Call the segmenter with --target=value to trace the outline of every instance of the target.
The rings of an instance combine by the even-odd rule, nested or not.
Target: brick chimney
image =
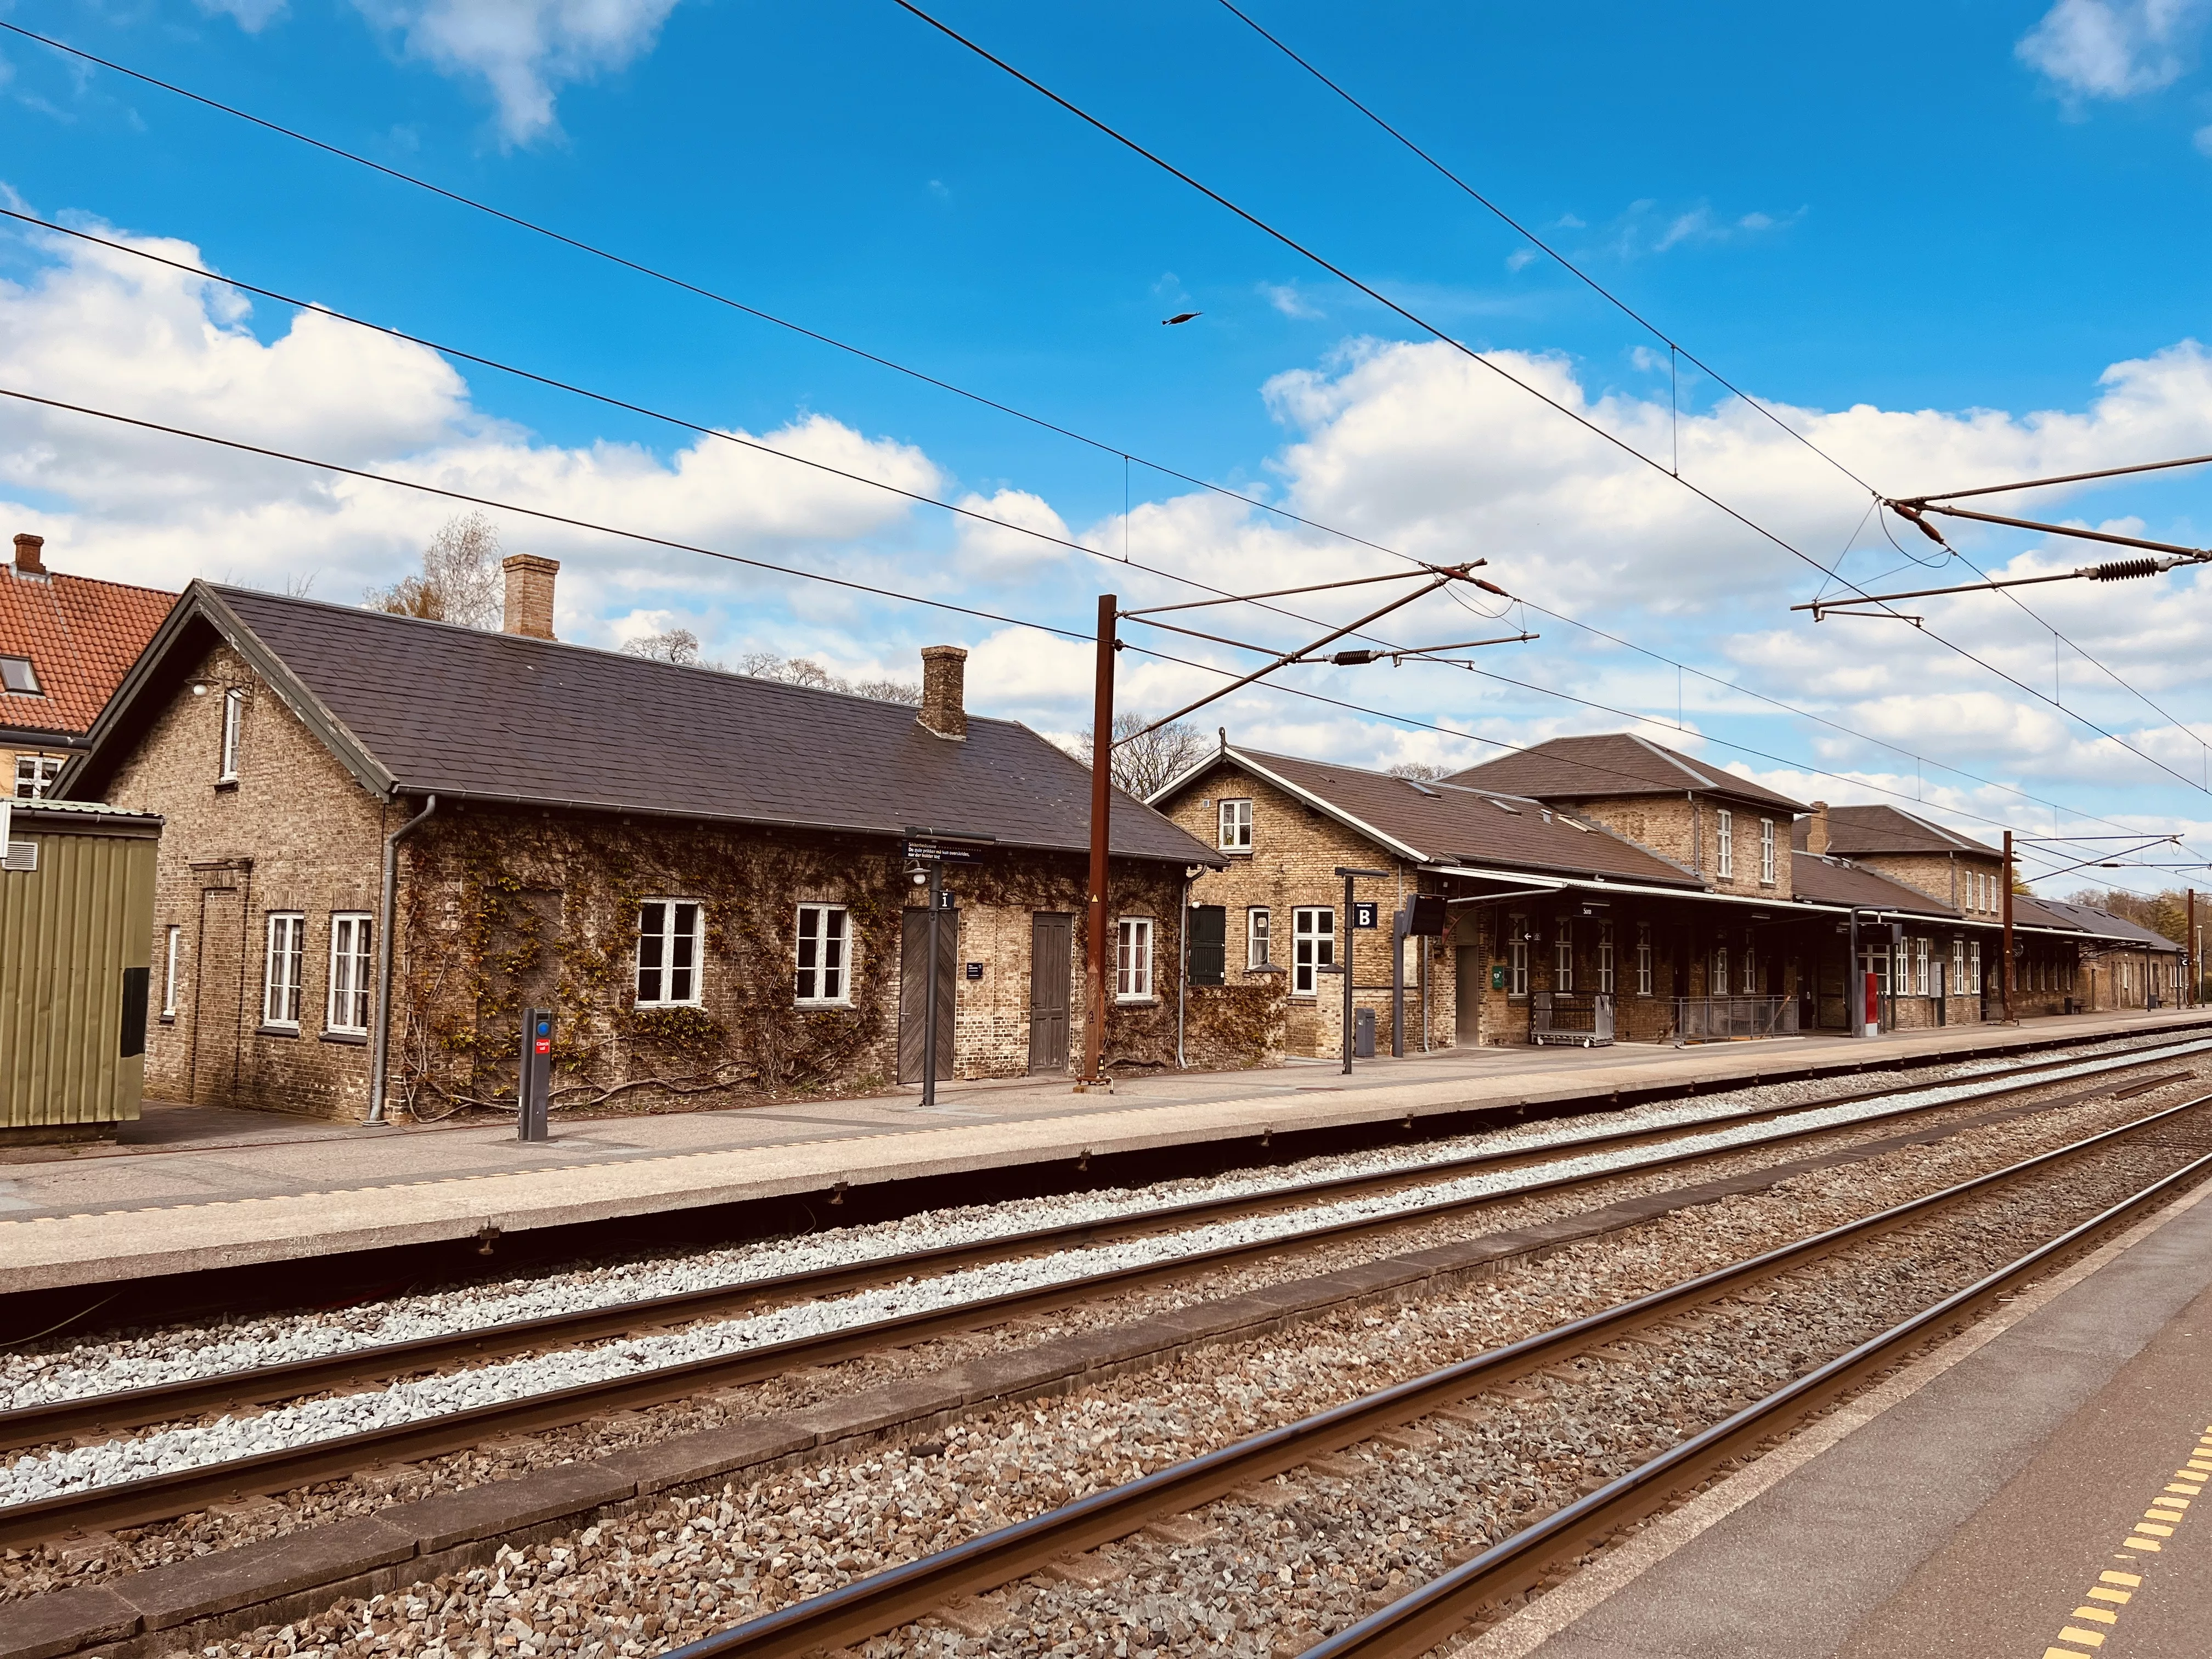
[[[1807,851],[1813,855],[1826,855],[1830,845],[1829,817],[1827,803],[1814,800],[1808,825]]]
[[[46,574],[41,557],[44,537],[25,532],[15,535],[15,563],[17,573],[34,575]]]
[[[553,640],[555,580],[560,566],[557,561],[527,554],[514,554],[501,561],[505,580],[502,632],[546,640]]]
[[[953,741],[963,741],[968,729],[963,700],[965,648],[953,646],[933,646],[922,648],[923,690],[919,723],[936,736]]]

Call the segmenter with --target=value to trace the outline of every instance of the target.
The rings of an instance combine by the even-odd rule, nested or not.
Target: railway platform
[[[1867,1659],[1906,1653],[1930,1659],[2191,1659],[2207,1651],[2203,1613],[2212,1594],[2212,1188],[2202,1187],[2079,1262],[1653,1525],[1455,1652],[1460,1659]]]
[[[1065,1080],[945,1085],[929,1110],[915,1092],[663,1115],[556,1121],[551,1142],[524,1146],[501,1125],[415,1126],[376,1130],[264,1115],[151,1105],[132,1142],[94,1153],[0,1164],[0,1295],[92,1286],[589,1225],[797,1194],[836,1201],[851,1189],[1049,1163],[1407,1124],[1477,1113],[1562,1112],[1773,1082],[2030,1051],[2093,1040],[2212,1028],[2212,1009],[2091,1016],[1890,1035],[1870,1040],[1810,1037],[1681,1049],[1626,1045],[1594,1050],[1472,1048],[1358,1063],[1352,1076],[1312,1062],[1243,1073],[1182,1073],[1121,1082],[1113,1095],[1071,1093]]]

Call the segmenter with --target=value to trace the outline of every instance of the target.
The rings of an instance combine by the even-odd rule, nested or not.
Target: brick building
[[[928,914],[909,842],[951,848],[939,928],[940,1076],[1063,1073],[1081,1044],[1088,770],[1024,726],[966,714],[960,649],[926,651],[922,708],[571,646],[552,640],[553,561],[510,557],[506,629],[498,633],[192,583],[60,781],[63,792],[163,812],[147,1091],[153,1097],[363,1118],[381,1091],[393,1115],[441,1115],[463,1102],[512,1103],[521,1007],[556,1009],[555,1103],[738,1102],[766,1092],[866,1089],[920,1078]],[[1255,1055],[1263,1034],[1218,997],[1189,1006],[1181,969],[1185,883],[1220,858],[1140,803],[1119,796],[1112,817],[1116,975],[1105,1052],[1112,1066],[1172,1066],[1184,1041],[1220,1060]]]
[[[13,563],[0,567],[0,789],[16,799],[37,799],[45,794],[69,757],[84,749],[91,726],[161,623],[175,598],[173,593],[50,571],[44,561],[44,538],[27,533],[15,536]]]
[[[1885,1027],[1914,1029],[2002,1018],[2002,854],[1890,807],[1801,808],[1785,797],[1638,737],[1609,734],[1553,740],[1434,783],[1223,745],[1152,800],[1228,861],[1192,884],[1193,932],[1209,949],[1193,958],[1231,984],[1273,981],[1285,994],[1285,1050],[1317,1057],[1341,1050],[1342,981],[1333,975],[1350,939],[1355,1008],[1370,1011],[1379,1046],[1390,1044],[1394,1006],[1389,917],[1412,892],[1441,897],[1451,922],[1441,938],[1406,941],[1401,968],[1407,1048],[1577,1040],[1693,1040],[1845,1029],[1871,973]],[[2016,1017],[2143,1005],[2180,982],[2172,946],[2113,916],[2021,896],[2015,904]],[[1386,872],[1357,883],[1354,901],[1377,902],[1379,927],[1347,931],[1340,866]]]

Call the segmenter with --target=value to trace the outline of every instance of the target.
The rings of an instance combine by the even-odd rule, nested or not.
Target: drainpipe
[[[364,1126],[385,1126],[390,1024],[390,1006],[393,967],[392,932],[396,906],[398,842],[430,817],[437,807],[437,796],[430,793],[418,813],[396,828],[384,839],[377,939],[378,991],[370,1090],[370,1108]]]
[[[1185,1006],[1188,989],[1188,931],[1192,878],[1187,869],[1182,885],[1182,905],[1179,920],[1179,964],[1177,991],[1176,1039],[1178,1069],[1187,1069],[1184,1046]],[[1227,948],[1224,934],[1224,966]]]

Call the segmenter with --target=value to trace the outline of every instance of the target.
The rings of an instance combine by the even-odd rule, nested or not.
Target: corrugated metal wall
[[[0,873],[0,1129],[137,1120],[140,1114],[144,1060],[143,1052],[125,1057],[121,1030],[126,968],[149,969],[157,841],[147,836],[47,832],[18,823],[15,837],[38,844],[38,869]]]

